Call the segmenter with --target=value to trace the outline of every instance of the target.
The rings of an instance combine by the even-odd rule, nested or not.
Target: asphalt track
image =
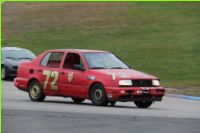
[[[154,103],[149,109],[142,109],[136,108],[132,102],[124,103],[118,102],[115,107],[108,106],[106,107],[99,107],[91,105],[91,102],[88,100],[81,104],[76,104],[72,102],[70,98],[46,97],[45,102],[33,102],[29,100],[27,93],[21,91],[15,88],[12,81],[2,81],[2,94],[3,106],[2,104],[3,112],[2,116],[3,128],[3,133],[104,133],[172,133],[200,133],[200,101],[189,100],[169,97],[164,97],[163,101]]]

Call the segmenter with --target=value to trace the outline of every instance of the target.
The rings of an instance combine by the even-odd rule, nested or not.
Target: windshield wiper
[[[32,59],[34,58],[26,57],[21,57],[19,58],[17,59]]]
[[[109,69],[124,69],[126,68],[118,67],[112,67]]]
[[[91,67],[93,68],[89,68],[92,69],[106,69],[103,67]]]
[[[11,59],[15,59],[17,58],[11,57],[6,57],[4,58]]]

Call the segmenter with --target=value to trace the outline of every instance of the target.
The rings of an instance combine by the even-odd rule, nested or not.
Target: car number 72
[[[43,88],[46,89],[49,81],[49,78],[53,78],[52,82],[50,84],[50,89],[53,91],[57,91],[58,89],[58,87],[57,82],[59,73],[57,71],[53,71],[45,70],[43,71],[43,75],[47,76],[46,77]]]

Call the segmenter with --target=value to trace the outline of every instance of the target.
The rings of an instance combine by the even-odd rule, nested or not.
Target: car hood
[[[118,78],[123,79],[159,79],[156,77],[142,72],[132,69],[95,69],[97,70],[92,70],[92,72],[101,74],[105,74],[115,76]]]

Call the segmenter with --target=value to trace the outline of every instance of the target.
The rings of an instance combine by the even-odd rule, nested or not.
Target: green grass
[[[51,3],[51,6],[47,3],[33,5],[33,4],[26,5],[26,3],[18,3],[16,6],[15,3],[3,3],[3,46],[17,46],[27,48],[38,54],[48,49],[72,48],[97,49],[111,51],[124,59],[132,67],[159,77],[163,85],[176,87],[179,86],[185,86],[200,85],[200,7],[200,3],[188,2],[184,3],[168,2],[152,2],[148,3],[142,2],[118,3]]]

